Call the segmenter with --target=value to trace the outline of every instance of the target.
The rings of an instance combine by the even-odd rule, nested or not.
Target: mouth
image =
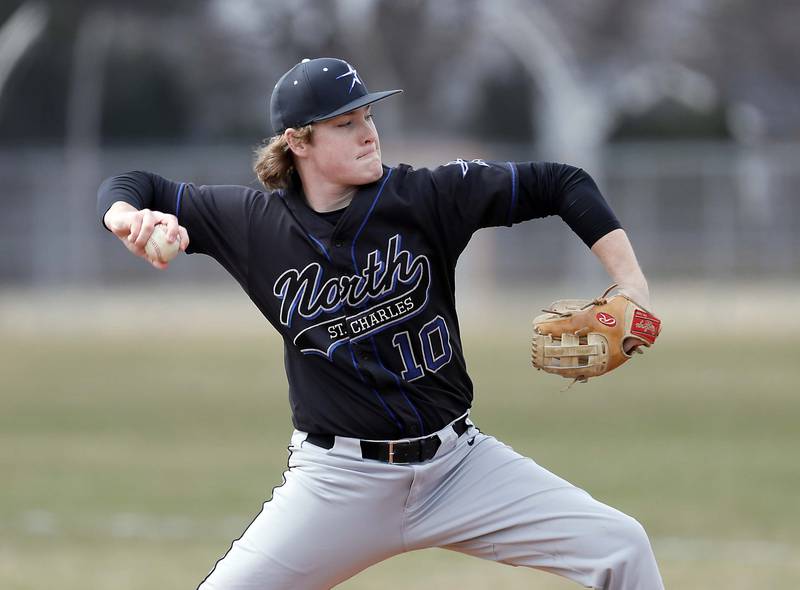
[[[357,156],[356,160],[358,160],[369,157],[375,155],[377,155],[377,150],[373,149],[366,153]]]

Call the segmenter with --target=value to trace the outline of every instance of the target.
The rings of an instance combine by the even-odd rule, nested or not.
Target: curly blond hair
[[[293,157],[285,133],[271,137],[256,149],[253,169],[261,183],[270,191],[287,187],[291,178],[295,171],[295,167]],[[294,137],[301,142],[311,142],[313,134],[313,125],[306,125],[295,130]]]

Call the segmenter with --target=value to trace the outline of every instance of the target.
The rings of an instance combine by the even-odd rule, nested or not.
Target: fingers
[[[187,232],[185,228],[179,225],[177,217],[173,215],[147,209],[144,209],[137,212],[131,221],[129,234],[127,238],[132,247],[132,250],[141,255],[144,251],[144,248],[152,233],[156,225],[161,224],[166,226],[168,241],[173,242],[180,237],[181,243],[181,249],[185,251],[189,241]]]
[[[146,259],[151,265],[160,270],[167,270],[169,265],[169,263],[167,262],[163,262],[146,258]]]
[[[185,252],[189,244],[189,237],[186,228],[182,226],[178,226],[180,239],[180,249]]]
[[[153,229],[157,222],[157,217],[154,212],[148,209],[144,209],[140,211],[140,220],[138,230],[138,232],[134,232],[134,223],[132,226],[131,236],[129,238],[133,243],[137,250],[141,249],[143,250],[152,233]]]
[[[628,337],[623,340],[623,351],[629,356],[635,353],[643,353],[643,351],[640,347],[644,346],[646,347],[650,345],[638,338],[634,337]]]
[[[178,238],[179,234],[179,226],[177,218],[173,215],[160,214],[163,215],[159,218],[158,222],[166,226],[167,236],[167,240],[170,242],[174,242]]]
[[[109,219],[109,224],[116,229],[115,234],[124,244],[128,250],[137,256],[143,258],[155,268],[161,270],[165,270],[169,267],[168,263],[152,259],[148,257],[145,247],[153,232],[156,225],[162,224],[165,228],[167,233],[167,239],[172,242],[180,239],[179,248],[185,252],[189,243],[188,233],[185,227],[179,225],[177,217],[173,215],[147,209],[127,211],[124,219]]]
[[[156,218],[156,224],[162,224],[166,226],[167,238],[169,242],[174,242],[179,239],[180,241],[180,250],[185,251],[189,243],[188,232],[184,227],[179,225],[177,217],[173,215],[159,212],[153,212]]]
[[[141,228],[142,222],[142,216],[143,212],[140,211],[132,216],[129,227],[129,232],[127,238],[128,242],[133,244],[138,236]]]

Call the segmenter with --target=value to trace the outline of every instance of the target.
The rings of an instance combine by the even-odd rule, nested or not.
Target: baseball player
[[[558,214],[600,259],[614,281],[643,304],[649,303],[647,285],[625,233],[588,174],[570,165],[536,162],[495,162],[457,159],[432,170],[384,166],[371,104],[402,91],[369,92],[355,67],[339,59],[321,58],[299,62],[278,80],[271,97],[270,114],[275,137],[258,152],[255,170],[265,190],[238,186],[203,186],[169,180],[149,172],[132,172],[105,179],[98,192],[99,217],[133,254],[145,257],[144,247],[156,224],[166,225],[170,240],[180,239],[181,250],[213,256],[238,282],[283,339],[294,429],[284,482],[199,586],[200,590],[329,589],[375,563],[402,552],[439,546],[489,560],[553,572],[591,588],[657,590],[663,586],[650,544],[641,524],[550,472],[477,428],[469,415],[474,390],[466,369],[455,305],[455,265],[475,230],[506,225]]]

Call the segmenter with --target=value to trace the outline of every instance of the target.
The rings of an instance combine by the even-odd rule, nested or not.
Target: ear
[[[291,151],[296,157],[306,157],[308,150],[308,144],[305,142],[297,138],[295,128],[289,128],[284,131],[284,136]]]

